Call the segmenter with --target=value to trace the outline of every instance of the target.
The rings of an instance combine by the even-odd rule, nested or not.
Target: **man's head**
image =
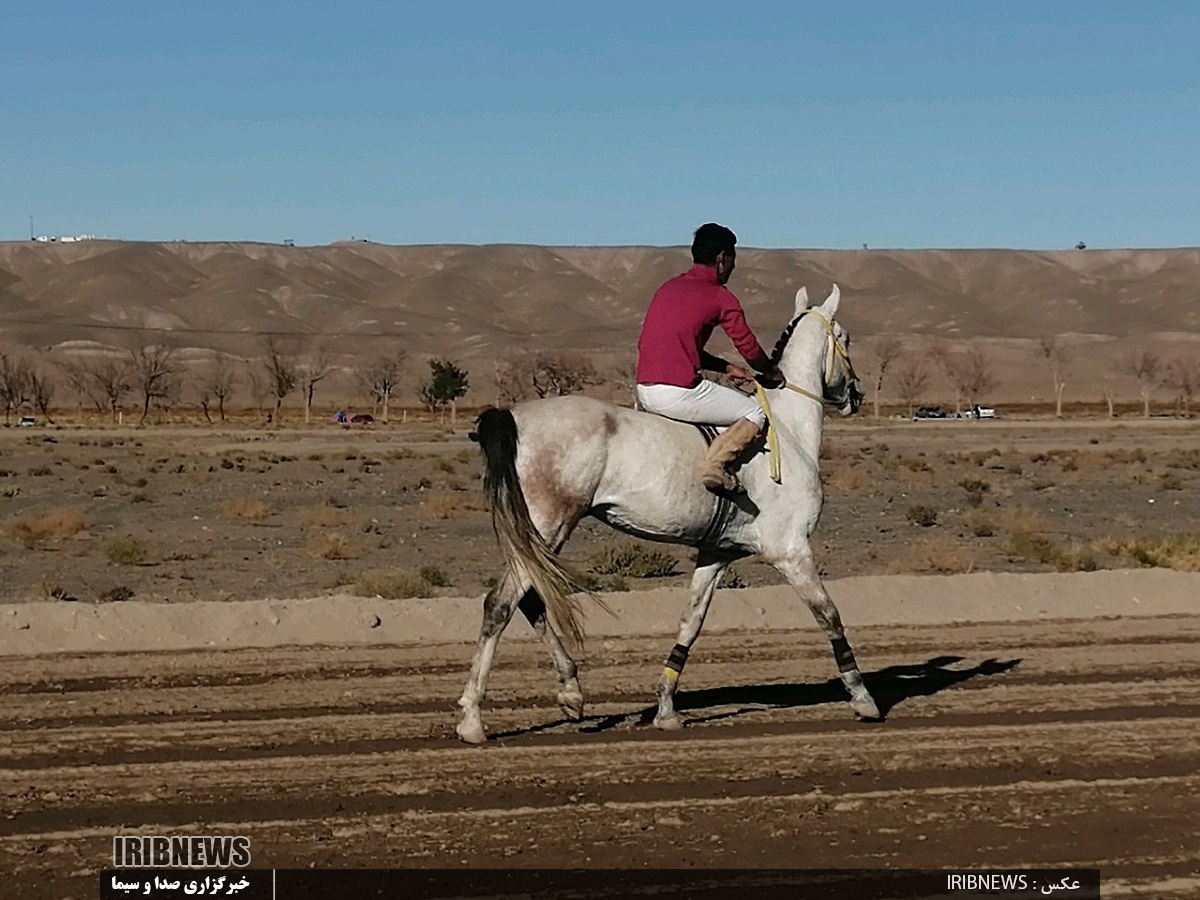
[[[694,263],[717,267],[718,279],[722,285],[727,283],[735,265],[736,249],[736,235],[727,227],[714,223],[706,223],[695,231],[691,250]]]

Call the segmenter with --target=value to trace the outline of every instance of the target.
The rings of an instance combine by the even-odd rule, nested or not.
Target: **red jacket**
[[[697,264],[688,271],[667,281],[655,294],[649,306],[638,342],[637,383],[642,384],[664,384],[691,387],[699,382],[701,369],[723,368],[726,362],[704,352],[703,348],[718,323],[747,362],[760,360],[766,354],[746,323],[744,312],[736,296],[718,282],[716,267]]]

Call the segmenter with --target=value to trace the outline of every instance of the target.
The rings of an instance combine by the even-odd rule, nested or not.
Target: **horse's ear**
[[[840,290],[836,282],[832,287],[831,291],[821,308],[831,320],[835,316],[840,302]]]
[[[795,301],[795,314],[798,315],[805,310],[809,308],[810,304],[806,287],[802,287],[796,292]]]

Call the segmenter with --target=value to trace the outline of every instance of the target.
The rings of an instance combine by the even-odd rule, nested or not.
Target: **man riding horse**
[[[710,222],[695,231],[691,250],[694,267],[664,283],[652,298],[639,336],[636,395],[642,409],[679,421],[730,426],[713,440],[702,466],[701,481],[711,491],[737,491],[741,486],[727,468],[758,436],[765,423],[765,413],[753,396],[702,377],[701,371],[717,372],[742,383],[754,380],[753,372],[704,351],[705,345],[718,323],[765,387],[781,387],[785,380],[748,327],[740,301],[725,287],[735,267],[736,236],[729,228]]]

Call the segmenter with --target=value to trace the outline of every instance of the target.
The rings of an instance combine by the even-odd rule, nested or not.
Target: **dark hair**
[[[715,265],[718,257],[721,253],[733,251],[737,240],[736,236],[733,231],[726,227],[715,223],[708,223],[699,227],[695,232],[691,250],[694,264]]]

